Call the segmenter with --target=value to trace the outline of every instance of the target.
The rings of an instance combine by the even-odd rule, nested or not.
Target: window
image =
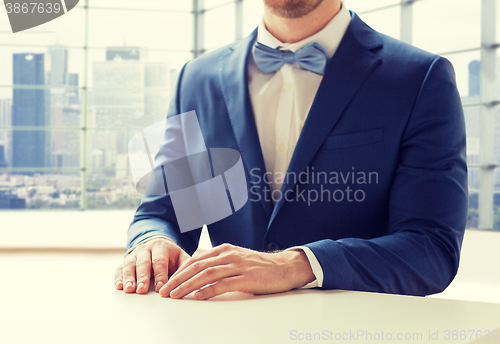
[[[6,13],[0,8],[0,139],[0,208],[57,209],[134,209],[141,198],[133,186],[127,160],[127,141],[139,130],[164,118],[178,72],[185,62],[251,33],[260,22],[263,9],[262,0],[200,0],[186,1],[164,0],[82,0],[70,14],[24,33],[11,34]],[[500,9],[498,1],[462,0],[344,0],[345,5],[376,30],[447,58],[453,63],[464,108],[467,130],[467,161],[469,165],[469,228],[500,229],[500,92],[500,59],[498,55],[500,27],[496,22]]]
[[[127,146],[129,138],[141,129],[165,118],[178,71],[185,62],[193,58],[194,22],[192,2],[168,0],[146,0],[141,2],[126,0],[83,0],[68,14],[29,31],[10,34],[9,21],[1,3],[0,12],[0,157],[0,209],[134,209],[139,204],[141,195],[135,191],[128,167]]]
[[[348,0],[344,2],[348,8],[357,12],[361,18],[375,29],[423,49],[443,56],[450,60],[454,66],[459,90],[464,108],[467,136],[467,161],[469,168],[469,205],[468,228],[477,228],[485,230],[500,230],[500,174],[497,168],[500,161],[500,129],[498,100],[500,96],[499,77],[500,60],[497,56],[498,40],[500,29],[496,24],[500,9],[500,4],[495,0],[490,1],[470,0],[418,0],[412,1],[402,0],[390,1]]]

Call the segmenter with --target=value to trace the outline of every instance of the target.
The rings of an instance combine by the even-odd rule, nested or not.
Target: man
[[[194,291],[196,299],[207,299],[233,290],[258,294],[282,292],[295,288],[314,287],[418,295],[427,295],[444,290],[457,272],[467,210],[467,176],[464,120],[452,66],[447,60],[410,46],[374,31],[343,6],[340,0],[264,0],[265,10],[262,25],[248,37],[186,64],[180,74],[176,92],[168,117],[195,110],[208,147],[233,148],[241,153],[251,197],[244,207],[232,215],[209,226],[210,239],[215,248],[190,258],[197,247],[201,229],[181,234],[169,196],[145,196],[128,231],[128,255],[115,272],[116,289],[146,294],[152,276],[155,289],[163,297],[181,298]],[[307,178],[283,178],[305,174]]]

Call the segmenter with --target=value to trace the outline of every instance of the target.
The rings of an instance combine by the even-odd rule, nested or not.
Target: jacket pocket
[[[340,149],[345,148],[356,147],[375,143],[381,141],[383,136],[383,127],[359,132],[345,134],[335,135],[328,136],[321,147],[321,149]]]

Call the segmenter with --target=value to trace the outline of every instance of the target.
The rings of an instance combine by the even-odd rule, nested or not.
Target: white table
[[[0,287],[0,343],[62,343],[67,344],[122,343],[147,344],[220,343],[326,343],[367,342],[386,343],[388,332],[392,335],[392,342],[411,343],[473,343],[476,333],[470,331],[500,330],[500,304],[340,291],[298,290],[276,295],[256,296],[239,293],[228,294],[209,301],[199,301],[189,297],[182,300],[163,299],[153,291],[146,295],[125,294],[113,289],[113,270],[122,258],[119,254],[84,255],[66,254],[2,254],[0,256],[2,271]],[[445,340],[446,331],[466,331],[467,340],[453,339]],[[305,340],[307,333],[332,336],[333,340]],[[351,331],[363,335],[354,340],[335,340],[335,336],[346,336]],[[398,333],[404,336],[416,335],[415,340],[397,340]],[[429,331],[439,334],[439,340],[429,340]],[[372,333],[372,341],[367,340],[367,332]],[[484,340],[479,343],[494,343]]]

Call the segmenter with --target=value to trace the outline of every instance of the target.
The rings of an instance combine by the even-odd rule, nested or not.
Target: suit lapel
[[[287,172],[297,175],[304,171],[313,158],[332,129],[338,121],[347,106],[368,76],[380,62],[380,58],[370,51],[382,45],[381,40],[377,33],[370,28],[353,13],[351,22],[337,51],[328,64],[324,76],[301,133]],[[271,217],[270,226],[285,201],[285,197],[281,197],[275,207]],[[294,182],[282,184],[282,194],[295,187]],[[290,182],[296,178],[288,178]]]
[[[270,200],[266,201],[266,197],[264,197],[264,191],[267,185],[264,181],[264,175],[266,171],[264,160],[255,122],[248,89],[248,75],[247,70],[249,53],[257,34],[257,29],[251,35],[237,42],[228,49],[228,53],[220,58],[219,64],[221,87],[234,133],[244,165],[250,177],[251,187],[257,187],[250,190],[253,197],[258,198],[256,195],[258,194],[263,207],[267,214],[271,216],[273,206]]]

